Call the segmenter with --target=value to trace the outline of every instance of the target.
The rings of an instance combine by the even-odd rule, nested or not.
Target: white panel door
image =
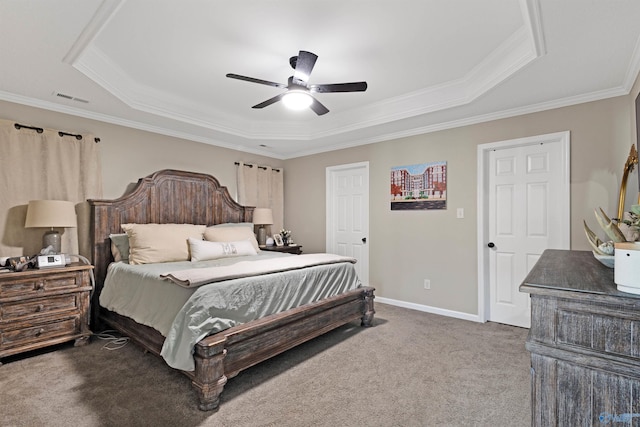
[[[530,327],[530,299],[528,294],[519,292],[519,286],[544,250],[548,248],[566,249],[565,210],[565,167],[561,142],[542,142],[534,144],[494,150],[489,153],[489,210],[488,214],[489,254],[489,320],[522,327]]]
[[[368,162],[344,165],[327,168],[327,252],[356,258],[355,268],[362,283],[367,286],[369,282],[368,272],[369,268],[368,232],[369,220],[369,183]]]

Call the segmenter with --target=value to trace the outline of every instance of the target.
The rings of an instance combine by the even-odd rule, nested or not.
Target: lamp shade
[[[34,200],[29,202],[28,207],[25,225],[26,228],[31,228],[44,227],[48,228],[59,227],[76,227],[77,223],[74,203],[70,201],[50,200]]]
[[[272,210],[268,208],[255,208],[253,215],[253,223],[257,225],[268,225],[273,224],[273,219]]]

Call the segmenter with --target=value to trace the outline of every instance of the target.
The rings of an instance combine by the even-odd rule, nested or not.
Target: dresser
[[[91,334],[89,327],[90,297],[92,286],[90,278],[91,265],[77,264],[62,267],[29,270],[21,272],[0,273],[0,365],[2,358],[19,353],[72,340],[78,345],[86,344]]]
[[[640,426],[640,296],[618,291],[613,280],[613,270],[602,265],[587,251],[546,250],[520,286],[520,291],[529,293],[531,297],[531,326],[526,346],[531,355],[532,426],[598,426],[611,425]]]

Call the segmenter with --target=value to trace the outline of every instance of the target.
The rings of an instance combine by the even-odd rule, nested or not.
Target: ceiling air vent
[[[75,97],[65,94],[57,92],[54,92],[55,96],[83,103],[90,103],[88,102],[90,101]]]

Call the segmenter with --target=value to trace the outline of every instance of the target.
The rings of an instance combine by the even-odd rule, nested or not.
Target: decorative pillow
[[[129,238],[129,264],[141,264],[180,261],[186,261],[190,259],[187,239],[191,237],[198,239],[202,239],[203,233],[206,228],[206,225],[178,224],[122,224],[121,227],[127,234]]]
[[[109,235],[111,242],[111,249],[113,257],[115,262],[123,261],[123,260],[128,262],[129,256],[129,236],[125,233],[120,234],[111,234]]]
[[[252,244],[248,239],[246,240],[231,242],[215,242],[190,238],[188,240],[192,262],[216,259],[221,258],[248,255],[258,255]]]
[[[256,252],[260,252],[259,246],[252,228],[245,226],[223,226],[225,227],[210,226],[204,232],[204,239],[208,241],[219,242],[235,242],[248,239],[253,245]]]

